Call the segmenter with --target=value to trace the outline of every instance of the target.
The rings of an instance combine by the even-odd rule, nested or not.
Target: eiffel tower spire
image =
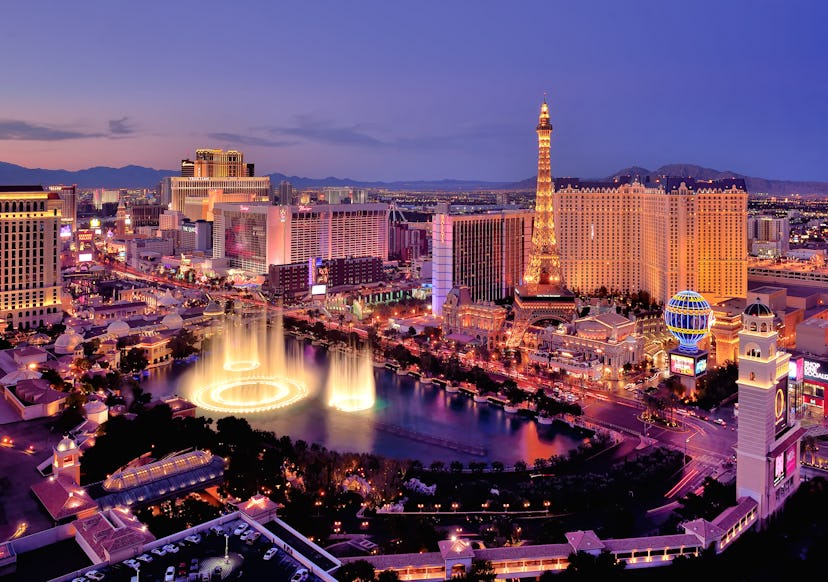
[[[538,165],[535,210],[531,260],[524,274],[524,284],[531,285],[535,284],[552,285],[562,287],[563,283],[557,246],[553,208],[553,193],[550,158],[550,137],[553,129],[550,120],[548,104],[545,97],[542,103],[536,132],[538,137]]]

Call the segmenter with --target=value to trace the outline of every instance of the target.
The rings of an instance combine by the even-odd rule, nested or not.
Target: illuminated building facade
[[[162,180],[160,189],[162,204],[167,201],[171,210],[182,212],[188,220],[211,219],[212,206],[217,203],[230,202],[239,202],[268,201],[270,193],[270,177],[167,177]]]
[[[585,182],[569,178],[558,179],[555,184],[554,203],[563,277],[571,288],[589,294],[602,287],[623,292],[648,291],[655,300],[666,303],[673,294],[684,289],[695,289],[712,302],[734,297],[745,298],[747,288],[747,254],[746,243],[747,193],[743,179],[700,181],[687,178],[662,178],[655,182],[641,182],[636,178],[622,177],[612,182]]]
[[[530,256],[532,213],[527,211],[500,211],[481,214],[451,214],[445,211],[435,214],[432,223],[433,274],[432,310],[435,315],[442,315],[443,304],[452,288],[460,286],[468,287],[473,301],[493,301],[512,296],[516,286],[520,284],[521,278]]]
[[[747,496],[759,502],[758,517],[761,523],[775,514],[800,484],[800,441],[805,432],[794,418],[792,392],[789,388],[789,369],[790,353],[777,351],[777,334],[773,313],[769,307],[759,302],[748,305],[743,314],[743,326],[739,333],[738,384],[739,417],[736,453],[737,461],[737,498]]]
[[[506,317],[506,309],[490,302],[474,302],[471,297],[469,287],[462,286],[451,289],[443,305],[443,323],[442,327],[444,336],[449,339],[456,334],[467,337],[469,342],[484,346],[491,351],[498,348]]]
[[[243,153],[235,150],[207,149],[196,149],[196,157],[195,161],[187,160],[181,160],[181,175],[185,176],[218,178],[219,177],[252,177],[254,169],[253,164],[245,164]]]
[[[0,256],[2,267],[0,271],[0,314],[6,327],[29,328],[55,323],[61,319],[61,291],[62,281],[59,256],[59,233],[63,203],[57,192],[48,192],[39,186],[0,186]]]
[[[384,261],[388,258],[388,204],[368,204],[319,205],[309,206],[274,206],[267,204],[219,204],[214,207],[213,256],[227,258],[229,266],[260,274],[268,274],[268,266],[304,262],[314,258],[330,259],[360,256],[377,257]]]
[[[77,206],[78,202],[76,185],[57,185],[48,187],[49,191],[57,193],[62,202],[61,220],[62,226],[69,226],[69,236],[75,232],[77,228]]]

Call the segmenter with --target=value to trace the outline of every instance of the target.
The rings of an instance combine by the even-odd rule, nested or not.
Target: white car
[[[178,545],[172,544],[168,544],[162,547],[168,553],[178,553],[179,549]]]
[[[217,525],[214,525],[210,527],[210,531],[218,535],[222,535],[225,533],[224,532],[223,528]]]
[[[146,553],[141,555],[136,558],[137,560],[145,563],[149,563],[153,561],[153,557]]]
[[[173,566],[169,566],[166,570],[164,580],[166,582],[173,582],[175,579],[175,567]]]
[[[99,581],[104,579],[104,575],[96,570],[93,570],[86,572],[85,576],[90,580]]]
[[[239,525],[236,528],[233,533],[233,535],[241,535],[248,528],[248,524],[243,522]]]
[[[307,579],[308,575],[308,569],[301,568],[294,573],[289,582],[303,582]]]
[[[201,535],[197,534],[193,534],[193,535],[186,536],[184,539],[189,542],[196,544],[200,542],[201,540]]]
[[[124,564],[134,569],[139,569],[140,567],[140,562],[139,562],[135,559],[129,559],[125,561],[124,560]]]
[[[263,557],[264,560],[268,560],[272,559],[275,554],[277,553],[278,549],[276,546],[269,548],[265,553]]]
[[[150,552],[160,557],[165,556],[167,552],[165,548],[163,547],[159,547],[152,549]]]

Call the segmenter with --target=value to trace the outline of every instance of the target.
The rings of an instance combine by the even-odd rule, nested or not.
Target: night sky
[[[553,125],[552,168],[554,176],[603,177],[631,164],[653,169],[665,163],[692,163],[764,178],[828,181],[828,1],[627,0],[587,1],[340,1],[283,2],[133,1],[4,2],[0,31],[0,160],[30,167],[74,169],[133,164],[173,170],[199,146],[242,150],[260,174],[274,171],[310,177],[338,176],[363,180],[470,179],[512,181],[534,176],[536,155],[534,127],[544,91],[548,93]]]

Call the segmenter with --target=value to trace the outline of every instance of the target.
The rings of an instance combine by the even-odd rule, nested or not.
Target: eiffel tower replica
[[[557,245],[553,208],[553,189],[550,166],[550,139],[552,131],[547,103],[544,97],[536,130],[538,137],[538,171],[531,258],[523,278],[523,284],[515,288],[514,320],[511,332],[506,343],[506,348],[512,350],[519,348],[528,326],[543,320],[571,321],[576,313],[575,296],[564,285]]]

